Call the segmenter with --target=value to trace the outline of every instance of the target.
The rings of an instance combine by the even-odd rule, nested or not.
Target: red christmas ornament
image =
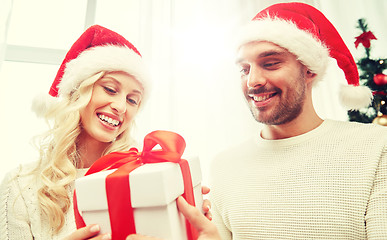
[[[363,32],[362,34],[357,37],[356,38],[355,45],[356,49],[360,43],[366,48],[370,48],[370,41],[374,39],[376,40],[377,39],[371,31],[366,31],[368,32]]]
[[[387,75],[386,75],[382,73],[378,73],[380,74],[375,74],[373,78],[373,80],[375,83],[375,84],[380,86],[383,85],[387,84]]]

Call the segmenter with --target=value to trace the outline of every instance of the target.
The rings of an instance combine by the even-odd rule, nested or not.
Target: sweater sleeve
[[[375,239],[387,239],[387,146],[385,145],[382,152],[378,167],[377,168],[374,182],[369,201],[365,218],[366,221],[367,239],[371,240]]]
[[[222,214],[224,195],[220,194],[220,189],[224,189],[220,184],[223,183],[222,179],[217,175],[223,173],[219,173],[219,165],[222,166],[222,157],[217,157],[211,164],[210,169],[211,179],[210,177],[211,183],[211,190],[210,195],[212,219],[217,228],[222,240],[232,240],[233,238],[232,233],[226,223],[223,215]]]
[[[221,216],[216,206],[213,202],[211,211],[213,218],[213,220],[217,228],[222,240],[232,240],[232,234],[228,229],[223,221]]]
[[[213,220],[217,228],[219,233],[222,240],[232,240],[232,235],[231,233],[226,226],[223,221],[222,218],[217,210],[215,205],[214,204],[211,210]]]
[[[14,171],[7,174],[4,178],[0,186],[0,212],[1,210],[0,219],[0,239],[6,240],[17,239],[33,239],[31,232],[30,223],[27,208],[22,195],[20,186],[18,183],[18,177],[17,172]]]

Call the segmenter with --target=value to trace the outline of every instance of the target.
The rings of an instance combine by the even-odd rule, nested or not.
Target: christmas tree
[[[375,59],[371,58],[371,40],[378,40],[370,30],[369,32],[365,19],[358,19],[358,28],[363,32],[356,38],[355,45],[356,49],[360,44],[363,45],[365,52],[365,56],[357,61],[357,64],[360,71],[360,84],[367,86],[372,90],[374,98],[372,104],[367,108],[356,110],[352,110],[348,111],[349,120],[366,123],[371,123],[371,122],[387,126],[387,74],[387,59]]]

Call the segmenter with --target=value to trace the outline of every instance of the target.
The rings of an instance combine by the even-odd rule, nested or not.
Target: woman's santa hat
[[[371,91],[368,87],[359,85],[359,75],[357,67],[352,55],[339,34],[330,21],[317,9],[307,4],[294,2],[292,3],[281,3],[273,5],[259,12],[245,28],[242,32],[238,44],[239,47],[249,42],[256,41],[268,41],[278,45],[286,49],[298,57],[298,60],[308,67],[311,72],[316,73],[319,79],[325,74],[328,62],[328,56],[336,59],[338,65],[343,71],[348,84],[341,87],[340,94],[340,99],[343,105],[349,109],[357,109],[368,106],[372,101],[373,96]]]
[[[135,46],[118,33],[98,25],[93,25],[86,30],[72,46],[66,55],[60,67],[48,93],[44,96],[40,96],[34,99],[32,109],[40,116],[44,115],[48,107],[62,97],[68,96],[73,90],[77,89],[84,80],[102,71],[122,71],[128,73],[140,82],[144,89],[144,95],[148,95],[150,82],[144,62],[140,53]]]

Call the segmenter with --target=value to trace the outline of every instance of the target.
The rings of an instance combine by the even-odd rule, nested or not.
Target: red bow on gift
[[[122,191],[123,188],[129,189],[129,173],[138,167],[146,163],[174,162],[179,164],[183,174],[184,192],[183,196],[190,205],[195,205],[191,176],[188,161],[181,158],[186,145],[184,139],[179,135],[173,132],[165,131],[154,131],[145,136],[144,141],[143,152],[140,153],[135,147],[126,152],[113,152],[98,159],[90,168],[84,176],[105,170],[118,169],[106,177],[106,190],[112,234],[112,239],[124,239],[130,234],[136,233],[135,224],[131,202],[130,191]],[[77,228],[85,227],[85,223],[79,212],[76,199],[76,194],[74,191],[74,209]],[[188,240],[193,240],[197,239],[197,232],[186,219],[186,227]],[[156,145],[160,145],[161,149],[153,150]],[[116,204],[124,202],[129,204]]]
[[[370,48],[370,41],[374,39],[377,40],[377,39],[371,31],[366,31],[368,32],[363,32],[362,34],[357,37],[356,38],[355,45],[356,49],[360,43],[366,48]]]

